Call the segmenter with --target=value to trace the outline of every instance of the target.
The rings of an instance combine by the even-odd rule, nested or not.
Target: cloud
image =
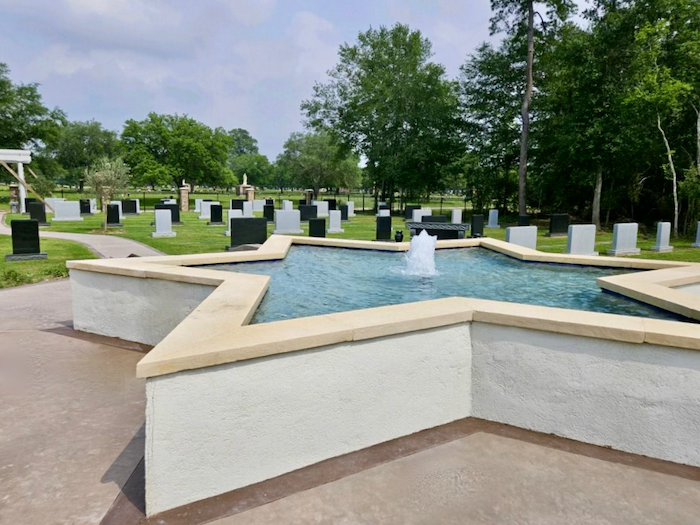
[[[225,5],[229,10],[230,16],[237,22],[248,26],[259,25],[268,20],[274,13],[276,4],[275,0],[220,0],[221,4]]]

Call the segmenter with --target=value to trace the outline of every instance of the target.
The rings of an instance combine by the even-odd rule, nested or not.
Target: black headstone
[[[519,215],[518,222],[518,226],[530,226],[530,216],[528,215]]]
[[[568,235],[569,219],[569,214],[552,214],[550,217],[550,228],[549,235]]]
[[[91,214],[91,209],[90,200],[88,199],[80,199],[80,214],[82,215],[87,214]]]
[[[274,208],[274,199],[265,199],[265,205],[269,206],[273,206]]]
[[[119,206],[116,204],[107,204],[107,209],[106,226],[121,226],[119,215]]]
[[[219,204],[215,204],[210,206],[210,220],[207,225],[223,225],[223,207]]]
[[[388,204],[381,204],[379,205],[378,206],[378,210],[386,210],[390,209]]]
[[[230,219],[231,247],[234,248],[246,244],[263,244],[267,239],[267,222],[265,218],[250,217]]]
[[[266,204],[263,208],[263,214],[266,220],[270,222],[274,222],[274,205],[270,204]]]
[[[28,213],[29,211],[29,204],[33,202],[37,202],[37,199],[35,198],[28,197],[24,199],[25,207],[25,213]]]
[[[484,232],[484,215],[476,214],[471,216],[471,237],[482,237]]]
[[[156,204],[155,207],[156,210],[161,209],[169,209],[171,212],[171,220],[173,225],[182,225],[180,218],[180,210],[177,204]]]
[[[13,255],[6,255],[6,260],[29,258],[41,258],[45,259],[47,255],[40,252],[39,231],[39,223],[35,220],[30,219],[28,220],[11,220],[12,241]]]
[[[421,222],[445,223],[449,222],[447,216],[435,215],[431,215],[427,216],[425,214],[422,218]]]
[[[325,237],[326,231],[326,225],[325,218],[310,218],[309,221],[309,237]]]
[[[127,214],[136,214],[137,212],[136,202],[138,202],[134,199],[126,199],[121,201],[122,203],[122,213],[126,215]]]
[[[425,229],[429,235],[437,237],[438,240],[442,240],[459,239],[459,230],[450,230],[432,229],[419,227],[415,229],[415,234],[418,235]]]
[[[317,218],[317,206],[313,205],[299,205],[300,215],[300,221],[309,221],[310,219]]]
[[[325,199],[329,204],[328,203],[329,210],[336,210],[337,208],[337,200],[335,199]]]
[[[31,220],[36,220],[40,226],[49,226],[46,217],[45,205],[40,202],[29,202],[28,205],[28,211]]]
[[[232,199],[230,203],[230,209],[244,210],[243,209],[243,203],[247,201],[243,199]]]
[[[410,221],[411,219],[412,221],[412,215],[413,211],[417,209],[421,209],[421,205],[406,205],[405,208],[405,219]]]
[[[298,206],[302,206],[307,205],[307,203],[306,199],[299,199],[298,202]]]
[[[377,217],[376,226],[376,240],[391,240],[391,234],[392,230],[391,223],[391,216],[387,217]]]
[[[341,205],[339,206],[339,210],[341,213],[341,221],[345,221],[349,220],[348,210],[348,206],[346,205]]]

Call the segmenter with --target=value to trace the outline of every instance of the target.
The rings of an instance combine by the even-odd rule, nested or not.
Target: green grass
[[[13,261],[7,262],[3,256],[12,252],[11,236],[0,235],[0,243],[0,288],[4,288],[68,277],[68,271],[65,264],[67,260],[84,259],[93,259],[97,256],[86,247],[78,243],[54,239],[41,239],[41,250],[47,253],[48,259],[44,260]]]
[[[198,214],[194,212],[180,212],[184,226],[173,226],[178,237],[155,239],[150,236],[154,229],[152,225],[153,213],[144,213],[138,216],[126,216],[124,220],[124,229],[109,229],[107,235],[115,235],[136,240],[153,247],[165,253],[174,255],[196,253],[222,252],[228,244],[228,238],[223,235],[225,226],[207,226],[206,221],[198,219]],[[638,245],[642,250],[638,257],[644,258],[700,262],[700,249],[690,248],[693,239],[681,238],[671,241],[675,251],[668,253],[659,253],[649,250],[655,244],[655,235],[640,234]],[[371,240],[375,238],[376,219],[372,213],[359,213],[351,221],[341,224],[345,232],[341,234],[329,234],[328,238],[337,238]],[[85,217],[83,222],[54,222],[47,230],[79,233],[104,233],[101,225],[104,219],[102,214]],[[564,253],[566,249],[566,237],[546,237],[549,221],[532,221],[539,228],[538,241],[538,249],[545,252]],[[602,231],[596,236],[597,249],[602,256],[612,246],[612,231]],[[502,229],[486,229],[486,235],[496,239],[505,240],[505,226],[515,225],[506,219],[501,221]],[[401,218],[393,217],[393,228],[403,230],[406,237],[408,233]],[[15,218],[22,218],[18,215],[6,215],[6,223]],[[308,235],[308,224],[302,223],[303,235]],[[272,233],[274,225],[268,223],[268,233]]]

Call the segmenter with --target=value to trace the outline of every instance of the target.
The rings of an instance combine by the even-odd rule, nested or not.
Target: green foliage
[[[273,184],[272,177],[273,169],[269,161],[266,156],[255,153],[246,153],[233,157],[229,161],[229,167],[237,179],[242,182],[244,174],[248,176],[248,183],[255,186],[262,187],[268,186]]]
[[[100,206],[103,207],[118,193],[128,185],[130,178],[130,169],[121,158],[108,159],[106,156],[97,160],[85,174],[85,180],[94,190],[97,197],[100,201]]]
[[[356,44],[340,46],[338,65],[329,72],[330,80],[327,84],[316,84],[312,98],[301,104],[309,125],[316,130],[329,130],[333,139],[347,151],[354,151],[367,159],[367,176],[391,198],[396,188],[417,192],[441,187],[444,171],[463,151],[456,84],[447,80],[443,66],[430,61],[432,44],[417,31],[411,31],[407,26],[398,24],[390,29],[383,27],[360,33]]]
[[[319,133],[292,133],[285,143],[283,152],[279,155],[276,163],[279,169],[285,172],[292,186],[313,189],[316,196],[321,188],[353,188],[359,183],[360,173],[357,156],[345,154],[334,144],[329,133],[321,132]]]
[[[184,179],[191,184],[228,187],[236,183],[235,176],[227,164],[232,145],[231,137],[221,128],[213,129],[187,116],[150,114],[143,121],[127,120],[121,136],[126,162],[132,167],[133,183],[143,185],[178,185]]]
[[[234,157],[247,154],[255,154],[259,153],[257,140],[253,138],[247,130],[239,128],[228,131],[228,135],[231,139],[232,143],[230,153],[231,157]]]

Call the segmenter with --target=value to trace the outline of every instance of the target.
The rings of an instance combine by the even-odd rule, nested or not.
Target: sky
[[[127,119],[144,119],[149,112],[188,115],[212,127],[245,128],[259,141],[260,152],[274,160],[291,132],[302,130],[300,103],[312,95],[313,84],[326,80],[326,72],[336,64],[339,45],[356,41],[359,32],[400,22],[420,31],[433,43],[434,61],[444,64],[450,77],[456,77],[468,54],[484,41],[498,41],[489,35],[490,0],[62,0],[0,0],[4,28],[0,34],[0,61],[8,64],[13,82],[38,83],[45,105],[63,109],[70,120],[84,121],[94,119],[119,132]]]

